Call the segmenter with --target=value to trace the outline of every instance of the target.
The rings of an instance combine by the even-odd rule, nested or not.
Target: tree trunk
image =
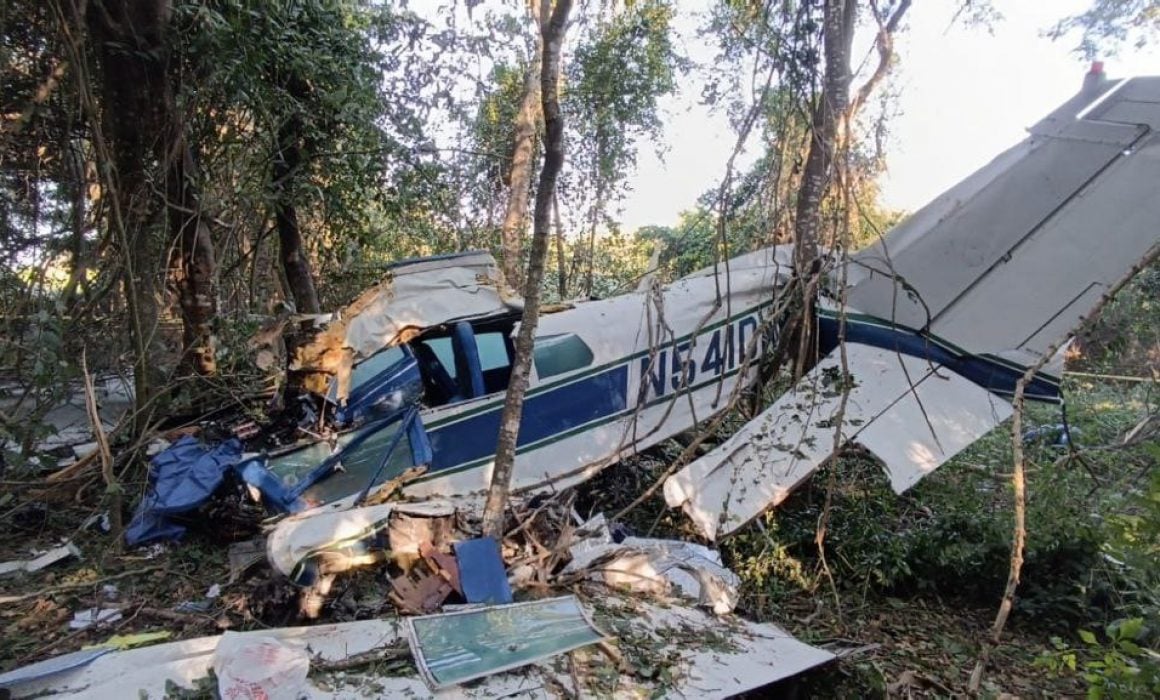
[[[66,162],[68,173],[68,179],[65,191],[70,201],[69,225],[71,230],[70,253],[71,268],[69,278],[61,295],[64,308],[69,310],[70,316],[77,299],[78,288],[82,287],[87,271],[86,258],[85,233],[87,193],[88,186],[83,149],[79,140],[70,139],[67,149]]]
[[[818,255],[819,232],[821,220],[821,200],[832,177],[835,146],[841,118],[847,107],[850,82],[849,56],[857,8],[856,0],[826,0],[824,10],[824,26],[823,35],[825,66],[822,95],[814,109],[809,152],[798,195],[795,226],[795,264],[800,275],[808,273]]]
[[[537,83],[538,61],[529,61],[519,110],[516,118],[510,175],[509,196],[501,231],[503,251],[503,273],[508,285],[515,290],[520,288],[520,265],[522,245],[522,232],[528,209],[536,134],[536,123],[539,112],[540,90]]]
[[[813,281],[818,272],[819,236],[821,225],[821,201],[833,176],[835,146],[842,119],[846,112],[851,78],[849,64],[857,7],[857,0],[825,0],[823,23],[823,45],[825,60],[822,93],[814,109],[809,150],[797,197],[795,227],[794,264],[802,295],[801,312],[803,314],[794,375],[799,378],[813,362],[814,332],[813,318],[815,285]]]
[[[301,116],[295,114],[282,125],[277,132],[276,149],[272,172],[272,185],[275,196],[275,219],[279,239],[282,265],[297,312],[315,314],[320,313],[321,309],[308,258],[305,252],[293,197],[293,183],[301,168],[302,160],[303,122]],[[291,81],[289,93],[297,98],[305,86],[298,85],[301,81]]]
[[[550,0],[542,0],[540,16],[541,48],[542,53],[540,77],[542,106],[545,124],[545,155],[537,189],[533,222],[533,236],[524,294],[525,307],[517,338],[511,378],[502,415],[493,472],[483,515],[483,533],[499,539],[503,536],[505,510],[508,500],[524,398],[530,374],[535,334],[538,325],[540,286],[543,277],[550,230],[551,209],[558,175],[564,162],[563,133],[564,123],[559,107],[558,92],[561,47],[572,0],[556,0],[554,9]]]
[[[164,240],[157,228],[161,208],[159,199],[150,191],[148,169],[164,139],[169,86],[165,62],[166,48],[164,33],[172,11],[168,1],[136,2],[129,0],[95,0],[88,5],[86,21],[102,71],[102,122],[111,150],[115,239],[125,260],[124,291],[130,319],[129,332],[133,344],[136,412],[135,429],[142,430],[149,414],[144,409],[163,380],[157,359],[165,354],[158,333],[160,279],[165,266]]]
[[[212,327],[217,315],[216,258],[210,230],[203,219],[196,178],[196,166],[192,152],[181,133],[181,125],[173,124],[171,162],[168,167],[169,218],[172,237],[176,244],[171,276],[177,293],[183,321],[183,366],[187,373],[208,376],[216,374],[216,339]]]
[[[585,288],[585,298],[592,298],[594,286],[594,271],[596,251],[596,241],[597,229],[603,198],[601,183],[597,174],[597,188],[596,201],[591,212],[587,259],[587,268]]]
[[[567,299],[567,280],[564,233],[560,213],[557,194],[553,192],[553,210],[556,233],[555,240],[557,263],[557,277],[558,295],[561,301]]]

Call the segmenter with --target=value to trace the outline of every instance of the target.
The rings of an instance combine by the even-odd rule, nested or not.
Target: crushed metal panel
[[[671,691],[687,697],[725,698],[787,678],[833,660],[835,655],[800,642],[774,625],[753,623],[738,618],[719,619],[701,611],[609,596],[600,605],[626,616],[634,633],[647,635],[661,643],[660,654],[675,653],[679,667]],[[208,675],[221,636],[211,636],[104,654],[84,666],[14,683],[8,688],[14,698],[69,697],[91,700],[119,700],[126,697],[166,697],[169,681],[187,689]],[[418,675],[386,676],[348,671],[337,675],[322,673],[309,677],[304,698],[364,698],[369,687],[381,697],[555,698],[567,696],[574,683],[568,673],[554,670],[548,663],[485,678],[469,686],[433,693]],[[325,625],[259,630],[237,634],[240,639],[272,638],[308,650],[314,660],[335,662],[400,646],[406,637],[401,620],[367,620]],[[673,638],[692,631],[724,640],[725,649],[701,644],[674,644]],[[626,676],[618,679],[618,689],[635,697],[648,696],[651,689],[638,679]]]
[[[563,571],[588,570],[590,579],[598,580],[612,587],[657,595],[677,594],[690,598],[720,616],[733,611],[739,600],[740,578],[722,564],[719,552],[695,543],[649,538],[627,537],[617,544],[599,537],[591,539],[582,539],[570,548],[571,560]]]
[[[389,527],[392,513],[397,512],[430,517],[451,516],[454,512],[454,506],[447,502],[434,501],[422,503],[395,503],[339,510],[334,507],[324,507],[286,518],[277,524],[267,537],[267,557],[274,568],[284,575],[304,583],[310,583],[308,569],[314,560],[327,553],[345,552],[354,557],[367,547],[367,541],[384,535]]]
[[[835,656],[829,652],[801,642],[776,625],[756,623],[738,618],[718,619],[702,611],[677,606],[665,607],[647,602],[640,606],[640,614],[646,625],[654,629],[672,628],[695,630],[722,636],[727,642],[727,648],[713,649],[702,643],[681,645],[679,649],[683,676],[674,690],[684,697],[709,699],[728,698],[793,677],[834,660]]]
[[[77,651],[53,657],[27,666],[19,667],[6,673],[0,674],[0,689],[7,689],[29,684],[46,679],[81,668],[100,657],[113,651],[112,647],[97,647]]]
[[[212,636],[105,654],[82,667],[13,685],[10,689],[14,698],[40,697],[47,694],[57,697],[74,697],[89,700],[120,700],[127,697],[167,698],[167,683],[171,681],[188,689],[208,674],[221,636]],[[237,639],[254,639],[271,637],[288,644],[309,650],[313,658],[331,662],[373,651],[401,640],[401,624],[391,620],[369,620],[364,621],[305,627],[284,628],[237,633]],[[429,694],[418,678],[412,678],[398,689],[404,692],[409,688],[424,698]],[[306,695],[311,698],[335,697],[313,685]]]
[[[494,259],[487,252],[471,252],[403,262],[391,267],[386,279],[366,291],[337,314],[335,319],[311,340],[296,349],[289,365],[290,370],[303,373],[302,385],[315,393],[327,395],[332,376],[337,380],[337,399],[345,399],[350,389],[350,374],[354,363],[401,342],[424,329],[455,321],[514,314],[522,310],[522,300],[505,286]]]
[[[713,540],[729,534],[767,509],[780,503],[833,454],[835,419],[841,400],[841,358],[835,350],[805,376],[793,391],[785,394],[720,446],[668,478],[664,486],[666,501],[672,507],[680,506],[707,538]],[[1010,406],[969,381],[928,361],[877,348],[851,343],[846,345],[847,365],[854,382],[845,410],[841,442],[858,441],[886,463],[895,490],[903,491],[1010,415]],[[922,418],[924,408],[931,422]]]

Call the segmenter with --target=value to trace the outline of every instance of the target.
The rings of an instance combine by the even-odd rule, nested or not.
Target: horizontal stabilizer
[[[733,532],[767,509],[780,503],[834,453],[836,423],[842,395],[841,350],[834,350],[800,381],[798,385],[715,449],[670,477],[664,486],[666,500],[671,507],[680,506],[708,539],[714,540]],[[842,420],[840,445],[858,443],[884,462],[894,491],[901,493],[1010,416],[1011,405],[957,374],[930,361],[871,346],[850,343],[846,345],[847,367],[853,383]]]

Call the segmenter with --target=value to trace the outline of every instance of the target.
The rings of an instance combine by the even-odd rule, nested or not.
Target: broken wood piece
[[[402,612],[413,614],[427,614],[436,611],[453,591],[452,586],[445,578],[434,571],[425,559],[419,559],[408,571],[396,576],[387,576],[393,590],[387,596]]]
[[[407,468],[402,474],[383,483],[363,501],[363,505],[377,505],[387,501],[406,484],[417,479],[426,473],[428,468],[424,465]]]
[[[420,554],[436,572],[443,576],[457,593],[463,594],[458,563],[455,557],[437,549],[429,543],[422,543],[420,547]]]

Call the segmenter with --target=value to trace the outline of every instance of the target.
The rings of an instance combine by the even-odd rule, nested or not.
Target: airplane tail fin
[[[848,303],[861,311],[899,325],[930,334],[975,354],[988,354],[1020,366],[1030,366],[1074,330],[1108,290],[1158,244],[1160,213],[1160,76],[1104,81],[1100,70],[1083,90],[1031,128],[1029,137],[927,205],[870,246],[851,257]]]

